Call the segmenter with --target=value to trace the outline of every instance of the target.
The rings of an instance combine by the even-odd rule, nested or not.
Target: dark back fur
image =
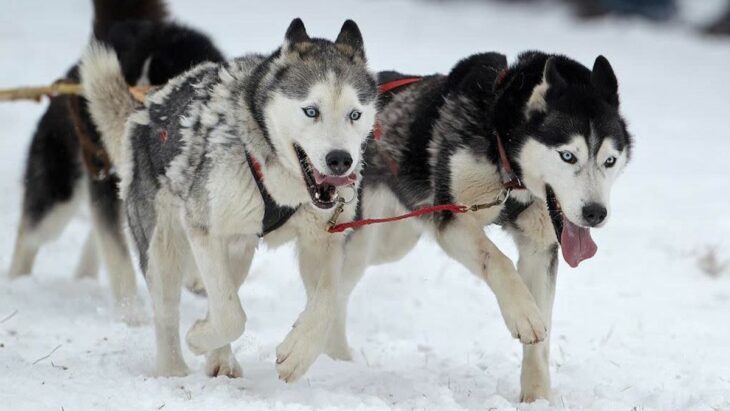
[[[203,33],[164,20],[167,15],[165,2],[158,0],[95,0],[94,32],[98,34],[98,38],[113,47],[120,57],[126,80],[132,85],[140,77],[146,60],[150,56],[149,79],[152,84],[163,84],[176,75],[203,61],[223,61],[223,55]],[[84,172],[80,154],[81,150],[77,127],[81,127],[91,142],[101,147],[101,140],[89,115],[83,98],[78,106],[79,121],[75,124],[69,111],[70,104],[75,97],[55,97],[39,122],[31,143],[24,181],[25,185],[24,207],[31,224],[36,224],[54,205],[70,200]],[[78,81],[77,65],[73,65],[64,78],[73,81]],[[86,161],[102,166],[103,160],[94,156]],[[107,178],[108,184],[114,184],[115,178]]]

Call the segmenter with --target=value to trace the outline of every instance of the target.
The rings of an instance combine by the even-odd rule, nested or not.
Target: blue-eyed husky
[[[533,52],[522,54],[516,63],[508,68],[505,57],[495,53],[475,55],[462,61],[447,76],[435,75],[385,93],[378,119],[382,138],[367,145],[358,218],[375,218],[400,214],[427,205],[455,204],[471,205],[505,201],[473,213],[455,214],[444,212],[423,218],[361,228],[350,234],[347,243],[339,315],[330,343],[342,352],[349,351],[345,331],[346,300],[367,266],[393,261],[410,251],[424,231],[430,231],[446,253],[485,281],[494,292],[509,332],[524,344],[522,376],[522,400],[529,401],[550,396],[550,383],[548,366],[549,334],[559,246],[565,259],[572,267],[597,252],[588,228],[603,226],[608,216],[610,187],[630,157],[631,140],[619,111],[618,84],[608,60],[598,56],[591,70],[565,57]],[[486,237],[484,226],[499,223],[513,236],[519,250],[517,267]],[[382,74],[380,80],[396,75],[391,72]]]
[[[93,43],[81,63],[82,84],[92,115],[121,177],[120,189],[129,226],[153,300],[157,344],[157,372],[162,375],[179,375],[187,373],[179,342],[179,303],[182,273],[197,266],[208,294],[208,314],[188,331],[186,340],[193,353],[206,354],[208,374],[238,376],[242,373],[229,344],[241,335],[247,320],[236,292],[246,275],[259,235],[274,245],[296,238],[302,274],[310,301],[283,343],[277,349],[277,366],[280,378],[291,382],[303,374],[322,351],[337,356],[328,346],[329,331],[334,321],[338,279],[342,267],[344,235],[331,235],[324,230],[341,193],[347,187],[345,196],[354,196],[361,166],[361,147],[371,130],[375,116],[376,84],[374,76],[367,70],[363,41],[356,23],[347,20],[335,42],[309,37],[300,19],[294,20],[287,30],[284,45],[269,56],[250,55],[225,64],[202,64],[171,80],[165,87],[148,95],[143,108],[128,93],[115,54]],[[229,254],[229,244],[245,242],[246,252]],[[341,218],[353,218],[356,205],[346,205]]]

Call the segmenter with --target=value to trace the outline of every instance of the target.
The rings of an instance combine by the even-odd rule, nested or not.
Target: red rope
[[[439,205],[424,207],[415,210],[408,213],[393,217],[387,218],[364,219],[345,223],[338,224],[328,228],[328,233],[337,233],[342,232],[350,228],[357,228],[368,225],[382,223],[397,221],[409,218],[421,216],[438,212],[447,211],[454,213],[466,213],[470,209],[464,205],[452,204],[445,204],[443,205]]]

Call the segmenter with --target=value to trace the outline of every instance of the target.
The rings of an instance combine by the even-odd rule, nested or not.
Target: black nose
[[[596,203],[590,203],[583,207],[582,211],[583,217],[586,223],[591,226],[596,226],[603,222],[607,215],[607,209],[603,205]]]
[[[342,175],[347,172],[350,168],[353,161],[351,155],[347,152],[343,150],[334,150],[327,154],[325,159],[326,163],[330,170],[334,175]]]

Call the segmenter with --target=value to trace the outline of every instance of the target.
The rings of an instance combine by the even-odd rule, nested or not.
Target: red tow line
[[[363,219],[345,223],[337,224],[327,229],[329,233],[337,233],[342,232],[350,228],[357,228],[368,225],[384,223],[397,221],[444,211],[449,211],[453,213],[466,213],[470,209],[464,205],[450,204],[446,204],[442,205],[439,205],[423,207],[407,213],[393,217],[385,218],[381,218]]]

